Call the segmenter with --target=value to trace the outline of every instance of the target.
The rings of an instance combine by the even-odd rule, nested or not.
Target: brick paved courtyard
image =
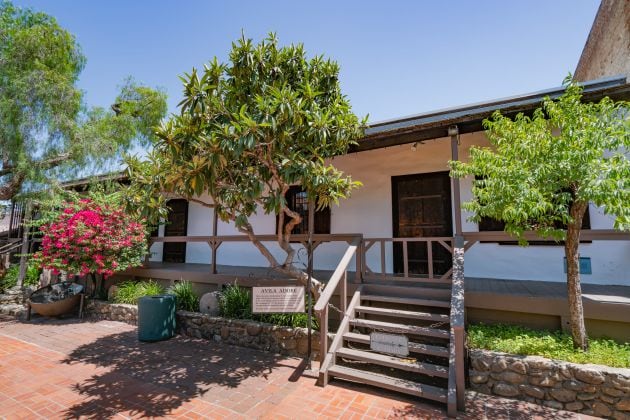
[[[116,322],[80,322],[74,319],[62,320],[38,319],[26,324],[0,316],[0,418],[138,418],[142,417],[217,418],[237,419],[242,418],[303,419],[324,418],[361,419],[380,418],[445,418],[443,407],[363,386],[336,382],[325,388],[317,387],[312,376],[299,373],[300,360],[207,341],[178,337],[161,343],[138,343],[135,327]],[[468,393],[466,418],[508,419],[549,418],[587,418],[582,416],[509,400]]]

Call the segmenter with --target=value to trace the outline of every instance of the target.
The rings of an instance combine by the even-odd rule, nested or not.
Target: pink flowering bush
[[[42,267],[50,269],[56,274],[61,271],[82,276],[89,274],[101,274],[104,279],[119,271],[123,271],[129,267],[140,266],[147,251],[147,241],[144,224],[137,221],[115,205],[98,203],[85,197],[75,202],[63,202],[61,211],[54,215],[50,222],[41,226],[40,230],[43,236],[41,250],[34,257]]]

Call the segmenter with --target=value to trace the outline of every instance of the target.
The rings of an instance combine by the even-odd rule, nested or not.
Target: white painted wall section
[[[450,139],[444,138],[419,143],[415,152],[410,145],[404,145],[335,157],[332,162],[335,166],[363,183],[362,187],[354,191],[350,197],[331,209],[331,233],[361,233],[366,237],[391,237],[393,233],[391,176],[448,171],[447,163],[450,158]],[[466,254],[465,269],[466,276],[526,280],[565,281],[563,246],[531,246],[526,248],[517,246],[490,243],[474,245]],[[597,241],[590,244],[580,244],[580,256],[591,258],[592,275],[582,275],[582,281],[588,283],[630,285],[630,241]],[[267,261],[252,244],[246,243],[224,243],[218,250],[217,264],[251,266],[268,266]],[[191,202],[189,209],[188,235],[210,235],[212,227],[212,210]],[[315,252],[315,265],[317,269],[334,269],[346,248],[346,243],[321,244]],[[267,215],[260,213],[250,219],[257,234],[275,234],[276,215]],[[210,264],[211,258],[210,248],[205,244],[189,244],[187,250],[187,262]],[[461,135],[460,158],[467,159],[471,145],[489,145],[483,133]],[[613,224],[612,218],[603,214],[601,210],[591,206],[590,211],[592,229],[611,229]],[[380,250],[376,244],[368,253],[367,263],[374,272],[380,271]],[[465,179],[461,182],[462,202],[472,198],[471,179]],[[230,223],[219,222],[218,235],[234,235],[239,233]],[[463,231],[478,231],[477,225],[466,220],[470,215],[463,212]],[[386,250],[387,271],[391,273],[393,264],[392,248],[390,244]],[[279,261],[283,260],[284,254],[275,243],[270,243],[270,248]],[[298,253],[296,264],[306,266],[306,254],[302,248]],[[155,253],[152,260],[162,260],[157,243],[152,249]]]

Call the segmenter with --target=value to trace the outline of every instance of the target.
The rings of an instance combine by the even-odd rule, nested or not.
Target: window
[[[480,232],[487,231],[503,231],[505,226],[505,222],[490,218],[486,217],[482,217],[478,225]],[[586,230],[590,229],[590,218],[589,209],[587,208],[582,221],[582,225],[581,229]],[[564,242],[544,241],[527,241],[531,245],[553,245],[564,244]],[[500,241],[499,244],[506,245],[514,245],[518,243],[515,241]],[[592,241],[579,241],[585,243],[589,243]],[[558,225],[557,228],[565,228],[565,227]]]
[[[293,234],[308,234],[308,202],[307,193],[302,190],[301,186],[291,186],[285,197],[288,208],[300,214],[302,218],[301,223],[295,226],[292,231]],[[331,218],[330,207],[315,211],[314,224],[314,234],[330,234],[330,220]],[[276,232],[278,229],[278,222],[279,218],[277,216],[276,221]],[[289,221],[287,217],[285,217],[284,224],[286,225]]]
[[[482,217],[478,224],[479,232],[488,231],[504,231],[505,226],[505,222],[487,217]],[[586,230],[590,229],[590,219],[589,208],[587,208],[582,221],[582,230]],[[552,241],[527,241],[531,245],[553,245],[564,244],[564,242],[559,243]],[[498,243],[502,245],[515,245],[519,243],[516,241],[499,241]],[[564,229],[567,228],[559,223],[555,226],[560,229]],[[474,178],[477,180],[483,179],[479,175]],[[589,243],[592,241],[580,241],[584,243]],[[493,242],[491,241],[482,241],[485,242]]]

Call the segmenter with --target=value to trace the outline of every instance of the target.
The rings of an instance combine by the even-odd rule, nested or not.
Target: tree
[[[566,91],[556,100],[546,97],[541,108],[535,110],[531,118],[520,113],[513,120],[496,111],[490,120],[483,121],[492,148],[471,147],[469,163],[451,162],[452,176],[459,177],[474,175],[473,200],[463,204],[464,208],[474,213],[472,221],[478,221],[484,216],[505,222],[505,230],[518,237],[521,244],[526,245],[523,235],[526,231],[536,231],[540,236],[563,240],[567,264],[567,283],[572,337],[575,347],[588,350],[588,343],[584,322],[580,282],[578,250],[582,220],[590,202],[601,208],[607,214],[615,216],[615,229],[630,229],[630,161],[627,154],[630,147],[629,104],[605,98],[598,103],[582,103],[582,88],[569,77],[565,80]]]
[[[136,142],[147,144],[153,129],[166,113],[165,93],[138,85],[129,79],[124,83],[112,109],[88,108],[83,101],[83,92],[75,85],[86,61],[74,37],[60,26],[53,17],[27,9],[16,8],[10,2],[0,1],[0,156],[1,160],[0,179],[0,200],[10,200],[26,187],[42,191],[50,179],[64,178],[91,164],[99,167],[109,159],[117,156]]]
[[[120,200],[120,193],[104,193],[98,191],[90,193],[88,197],[80,197],[76,194],[68,193],[69,201],[64,201],[58,204],[45,203],[42,209],[44,213],[39,221],[42,237],[41,250],[34,255],[34,259],[42,268],[51,269],[55,275],[62,272],[84,276],[90,274],[94,282],[94,291],[96,291],[95,274],[100,274],[105,279],[117,272],[141,265],[147,252],[147,242],[143,220],[137,220],[125,212]]]
[[[158,139],[148,161],[128,160],[133,191],[130,195],[137,205],[160,207],[164,198],[155,192],[170,192],[205,205],[214,207],[221,220],[233,222],[240,232],[244,233],[265,257],[273,268],[306,283],[307,275],[292,264],[296,250],[290,244],[291,231],[303,219],[286,205],[285,195],[291,185],[299,184],[320,209],[348,196],[359,184],[324,160],[345,152],[362,133],[362,124],[352,112],[348,100],[341,92],[338,77],[339,65],[320,56],[308,60],[302,44],[280,47],[273,33],[257,45],[243,37],[232,45],[228,64],[219,63],[216,58],[199,73],[194,69],[183,77],[184,97],[180,103],[181,113],[173,117],[157,130]],[[277,242],[287,255],[283,262],[277,261],[266,245],[257,238],[248,219],[260,209],[267,214],[279,214]],[[206,191],[213,202],[204,202],[199,198]],[[314,293],[319,294],[320,283],[315,281]]]

